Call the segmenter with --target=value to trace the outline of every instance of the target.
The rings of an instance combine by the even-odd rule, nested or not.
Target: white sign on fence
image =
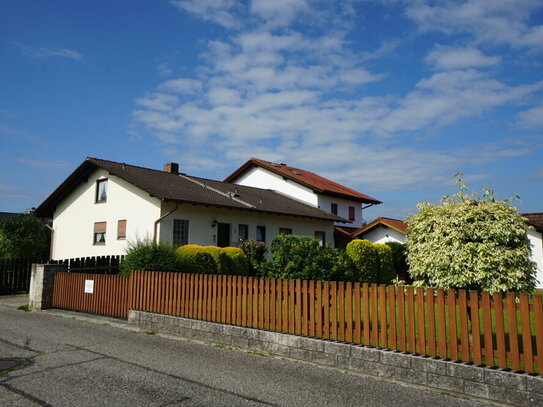
[[[94,280],[85,280],[85,282],[84,293],[88,293],[93,294],[94,288]]]

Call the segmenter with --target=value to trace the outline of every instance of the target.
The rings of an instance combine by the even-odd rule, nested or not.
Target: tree
[[[498,200],[489,188],[484,188],[481,196],[476,192],[468,194],[467,189],[462,180],[462,174],[457,174],[455,182],[459,188],[459,192],[455,195],[443,197],[438,205],[423,203],[418,204],[419,212],[408,219],[409,231],[406,243],[408,254],[409,272],[416,285],[442,288],[473,289],[495,292],[511,291],[530,292],[535,288],[536,264],[530,260],[531,247],[527,235],[529,227],[526,222],[509,200]]]
[[[50,237],[50,233],[40,221],[35,216],[31,210],[26,212],[18,214],[10,218],[0,221],[0,258],[48,258],[49,254]]]

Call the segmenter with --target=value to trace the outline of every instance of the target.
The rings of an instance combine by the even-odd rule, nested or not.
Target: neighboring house
[[[352,233],[355,238],[368,240],[374,243],[380,243],[393,242],[404,243],[406,238],[407,233],[408,223],[400,220],[382,217],[379,217]]]
[[[288,166],[282,163],[275,163],[255,158],[251,158],[223,181],[241,185],[271,189],[320,209],[349,220],[350,223],[346,226],[339,221],[335,221],[335,247],[344,247],[344,241],[352,240],[349,234],[364,225],[362,214],[363,209],[383,202],[322,177],[314,173]]]
[[[543,213],[527,213],[521,215],[528,219],[528,224],[534,228],[528,232],[528,237],[532,245],[532,259],[537,265],[537,278],[538,282],[537,287],[539,288],[543,287]]]
[[[36,210],[37,216],[53,218],[52,259],[124,254],[129,241],[150,236],[161,242],[170,242],[177,246],[189,243],[205,245],[237,246],[241,239],[251,239],[269,242],[279,233],[290,233],[313,236],[325,241],[333,236],[335,222],[348,222],[340,217],[274,191],[189,176],[179,173],[177,163],[167,163],[162,171],[88,157]]]

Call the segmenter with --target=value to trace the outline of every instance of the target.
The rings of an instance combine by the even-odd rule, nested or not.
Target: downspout
[[[50,251],[49,260],[51,260],[53,256],[53,252],[54,234],[54,230],[50,225],[46,223],[45,226],[46,227],[51,230],[50,237]]]
[[[157,242],[157,231],[158,225],[162,220],[170,215],[178,209],[179,205],[177,202],[175,208],[163,215],[154,222],[153,242],[156,244]]]

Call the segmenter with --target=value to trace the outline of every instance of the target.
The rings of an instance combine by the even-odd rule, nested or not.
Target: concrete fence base
[[[235,326],[132,310],[129,314],[129,325],[140,328],[243,349],[263,352],[364,374],[396,380],[513,405],[526,406],[543,406],[543,377],[513,372],[501,369],[490,368],[403,353],[365,346],[361,346]]]

